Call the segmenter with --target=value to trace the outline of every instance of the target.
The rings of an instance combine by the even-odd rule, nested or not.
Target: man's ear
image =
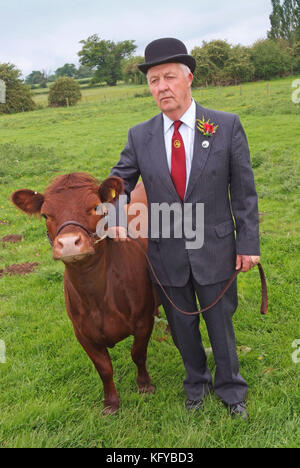
[[[11,196],[11,200],[15,206],[24,212],[30,215],[39,214],[42,206],[44,202],[44,197],[42,194],[26,189],[22,190],[15,191]]]
[[[119,197],[124,191],[124,183],[122,179],[118,177],[114,176],[112,176],[104,180],[99,188],[99,192],[100,198],[102,203],[107,202],[112,202],[117,201]]]

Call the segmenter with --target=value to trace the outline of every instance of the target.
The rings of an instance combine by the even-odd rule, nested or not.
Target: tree
[[[219,40],[215,40],[209,42],[203,41],[202,47],[195,47],[190,54],[196,59],[196,69],[195,73],[194,86],[214,84],[212,85],[223,84],[227,84],[230,80],[224,67],[228,60],[230,55],[231,45],[225,41]]]
[[[287,52],[280,49],[278,42],[269,39],[257,41],[251,48],[251,60],[255,68],[255,79],[261,79],[268,80],[275,76],[281,76],[291,69],[291,58]]]
[[[75,78],[77,73],[76,65],[67,63],[65,65],[57,69],[55,72],[56,77],[65,77],[63,76],[71,77]]]
[[[48,98],[49,106],[54,107],[74,106],[81,98],[81,93],[79,84],[72,78],[68,77],[59,77],[54,84],[52,84],[49,90],[49,94]]]
[[[294,41],[293,40],[294,31],[293,30],[293,0],[284,0],[282,7],[281,14],[281,38],[286,39],[291,45]]]
[[[292,59],[292,73],[300,73],[300,41],[299,41],[295,43],[291,49],[290,52]]]
[[[110,86],[115,86],[118,80],[122,79],[122,71],[121,66],[122,60],[130,57],[137,47],[132,40],[128,40],[116,43],[111,41],[101,40],[97,34],[91,36],[86,40],[79,41],[83,45],[82,50],[78,52],[80,59],[80,63],[95,70],[93,78],[93,83],[105,82]]]
[[[207,51],[202,47],[196,47],[191,51],[191,55],[192,55],[196,61],[196,69],[194,73],[194,77],[193,86],[203,86],[203,85],[207,86],[212,83],[218,71],[218,67],[212,62]]]
[[[202,47],[207,54],[210,61],[215,64],[218,69],[223,69],[225,64],[229,57],[230,53],[231,45],[225,41],[221,40],[212,40],[214,41],[207,42],[203,41]]]
[[[251,61],[251,57],[250,53],[249,48],[238,45],[231,48],[228,60],[226,61],[224,69],[228,77],[236,84],[243,82],[252,81],[255,71],[255,67]]]
[[[32,71],[30,75],[27,76],[25,80],[26,84],[35,85],[40,85],[46,81],[47,81],[47,79],[44,72],[38,71]]]
[[[295,41],[299,43],[300,41],[300,0],[295,0],[294,13],[294,17],[293,19],[294,23]]]
[[[57,78],[55,74],[50,74],[48,77],[48,82],[55,82],[56,78]]]
[[[300,40],[300,0],[283,0],[283,3],[279,0],[271,0],[273,8],[273,10],[270,16],[271,29],[268,33],[268,38],[276,40],[281,38],[287,40],[289,43],[291,45]]]
[[[21,77],[21,71],[16,68],[14,64],[5,63],[0,65],[0,79],[4,81],[6,88],[6,103],[0,103],[0,113],[7,113],[9,114],[14,113],[34,110],[36,106],[32,98],[30,88],[24,84],[20,77]]]
[[[90,78],[93,74],[93,72],[91,68],[86,66],[80,65],[82,66],[79,66],[76,72],[76,78],[81,79],[86,78]]]
[[[136,57],[131,57],[124,61],[123,60],[122,68],[124,77],[126,82],[130,81],[135,84],[143,84],[147,82],[145,75],[138,69],[138,64],[143,63],[144,59],[143,57],[139,56],[134,56]]]
[[[271,29],[268,33],[268,37],[275,40],[279,39],[281,36],[281,28],[282,8],[280,2],[280,0],[271,0],[273,8],[273,10],[270,16]]]

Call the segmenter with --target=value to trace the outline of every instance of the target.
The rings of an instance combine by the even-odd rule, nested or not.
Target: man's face
[[[157,105],[163,113],[173,120],[177,120],[184,114],[191,104],[191,86],[193,79],[193,73],[186,74],[183,68],[177,63],[167,63],[150,68],[147,75],[149,87]]]

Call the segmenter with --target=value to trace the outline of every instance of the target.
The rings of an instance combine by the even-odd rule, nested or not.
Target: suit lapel
[[[185,197],[185,201],[190,196],[195,185],[197,181],[201,175],[203,171],[209,156],[216,135],[209,137],[204,136],[197,128],[197,123],[196,123],[193,158],[191,169],[190,177]],[[208,111],[196,103],[196,119],[200,119],[200,120],[204,117],[206,121],[210,118]],[[203,146],[204,141],[209,143],[209,147],[207,148]]]
[[[152,161],[157,169],[157,173],[165,187],[170,191],[175,200],[181,201],[174,185],[171,176],[167,160],[165,145],[163,126],[163,118],[162,113],[152,120],[152,125],[149,131],[148,137],[145,142],[145,145],[148,151],[149,160]],[[203,136],[197,128],[195,130],[195,135],[193,157],[191,171],[185,197],[185,202],[191,194],[194,187],[197,181],[201,175],[204,169],[217,134],[210,137]],[[196,119],[202,119],[204,115],[206,122],[209,118],[213,118],[209,113],[209,109],[205,109],[196,103]],[[203,147],[203,142],[209,142],[209,147],[207,148]],[[214,124],[218,124],[216,121]]]
[[[178,199],[180,202],[180,199],[174,186],[171,176],[168,164],[166,150],[165,145],[163,125],[163,117],[160,113],[153,121],[153,125],[149,132],[148,138],[146,141],[146,147],[148,151],[149,159],[154,164],[157,169],[157,174],[160,178],[164,186],[170,191],[174,198]]]

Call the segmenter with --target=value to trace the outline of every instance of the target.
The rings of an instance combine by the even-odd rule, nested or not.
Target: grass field
[[[95,87],[90,87],[86,84],[80,85],[81,91],[82,96],[80,104],[85,104],[89,102],[106,102],[107,100],[118,99],[126,99],[132,97],[136,94],[142,93],[145,91],[149,92],[146,86],[141,86],[127,85],[120,82],[120,85],[113,87],[108,87],[105,85],[98,85]],[[36,104],[40,107],[48,107],[48,102],[49,86],[47,89],[43,89],[39,88],[33,91],[33,98]]]
[[[153,396],[138,396],[135,380],[136,371],[130,356],[131,338],[120,343],[111,351],[116,383],[121,399],[121,408],[118,416],[101,418],[103,395],[102,384],[91,362],[77,342],[65,310],[63,294],[63,265],[53,262],[43,222],[35,218],[27,219],[9,203],[10,193],[19,187],[42,191],[54,176],[72,171],[88,171],[100,179],[106,178],[125,144],[129,127],[153,116],[158,112],[151,97],[133,98],[134,94],[144,92],[145,87],[132,88],[124,86],[83,91],[90,94],[76,108],[42,109],[34,112],[0,117],[0,238],[9,234],[22,234],[25,241],[15,244],[0,244],[0,270],[15,263],[38,262],[39,266],[33,274],[25,276],[0,276],[0,339],[6,342],[6,364],[0,364],[0,447],[150,447],[154,448],[237,447],[300,447],[300,365],[292,361],[293,341],[300,338],[299,260],[300,212],[299,196],[300,176],[300,157],[299,106],[291,102],[293,78],[271,81],[269,96],[264,82],[243,85],[241,97],[239,87],[215,88],[194,91],[194,98],[204,106],[239,114],[248,136],[259,197],[261,224],[262,261],[267,275],[270,301],[269,313],[265,318],[259,315],[259,278],[256,270],[239,278],[239,307],[234,319],[242,374],[250,385],[248,402],[249,420],[231,419],[220,401],[213,395],[207,399],[203,414],[195,416],[186,413],[183,386],[184,368],[170,336],[163,341],[165,321],[156,323],[148,352],[148,367],[157,391]],[[206,349],[210,346],[202,320],[201,328]],[[214,370],[213,356],[209,353],[209,366]]]

